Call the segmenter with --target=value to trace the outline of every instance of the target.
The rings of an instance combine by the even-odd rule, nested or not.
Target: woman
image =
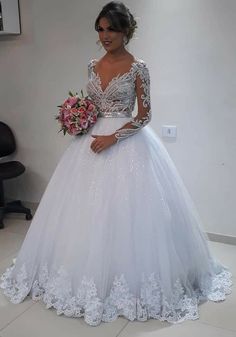
[[[71,317],[83,317],[87,323],[94,326],[103,322],[110,322],[122,315],[128,319],[144,321],[150,318],[175,322],[198,318],[198,303],[209,299],[215,301],[226,299],[225,295],[230,293],[231,273],[211,257],[205,236],[200,228],[200,220],[189,195],[174,165],[159,138],[148,125],[151,119],[149,72],[146,63],[130,54],[125,47],[133,35],[136,26],[136,22],[126,6],[119,2],[112,2],[104,6],[95,23],[95,27],[98,32],[100,41],[106,52],[100,60],[90,60],[89,65],[89,77],[87,91],[99,110],[99,119],[89,134],[74,139],[60,160],[43,196],[20,251],[15,262],[2,276],[1,287],[13,303],[21,303],[28,294],[35,300],[43,300],[48,308],[52,307],[56,309],[58,314],[64,314]],[[137,96],[138,111],[135,117],[131,116]]]

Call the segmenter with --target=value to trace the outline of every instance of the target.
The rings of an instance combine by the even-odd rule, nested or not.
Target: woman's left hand
[[[110,135],[90,135],[95,138],[91,144],[91,148],[95,153],[99,153],[117,142],[117,139],[114,134]]]

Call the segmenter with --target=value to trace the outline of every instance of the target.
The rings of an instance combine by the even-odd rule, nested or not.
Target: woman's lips
[[[108,46],[113,42],[109,41],[105,41],[102,43],[106,46]]]

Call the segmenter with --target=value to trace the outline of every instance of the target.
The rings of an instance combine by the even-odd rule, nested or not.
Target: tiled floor
[[[236,293],[234,284],[232,294],[228,296],[226,301],[218,303],[209,302],[205,303],[200,306],[200,319],[173,325],[155,320],[150,320],[146,322],[131,322],[123,318],[118,319],[112,323],[102,323],[96,327],[89,326],[81,319],[70,318],[63,316],[57,316],[53,309],[47,310],[43,304],[39,302],[34,302],[28,299],[21,303],[16,305],[10,303],[0,290],[0,337],[45,337],[49,336],[62,337],[72,337],[77,336],[86,337],[90,336],[103,337],[168,337],[197,337],[201,336],[214,337],[236,337]],[[0,231],[0,274],[9,266],[19,249],[31,222],[14,218],[7,218],[5,221],[5,228]],[[213,242],[210,245],[215,256],[224,264],[230,268],[234,276],[233,280],[235,284],[236,272],[236,246],[232,246]]]

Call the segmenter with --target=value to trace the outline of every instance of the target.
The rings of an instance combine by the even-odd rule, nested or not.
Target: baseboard
[[[217,233],[213,233],[207,232],[206,233],[210,241],[212,241],[226,244],[235,245],[236,245],[236,237],[234,236],[225,235]]]
[[[236,245],[236,237],[234,236],[220,234],[218,233],[206,232],[206,233],[208,237],[209,241],[217,242],[226,244],[235,245]],[[32,212],[32,214],[34,214],[39,204],[40,203],[36,202],[23,201],[24,206],[30,208]],[[17,214],[13,213],[8,215],[7,216],[7,217],[18,218],[22,219],[22,216],[25,217],[21,214]],[[10,199],[6,200],[9,201],[13,201]]]

